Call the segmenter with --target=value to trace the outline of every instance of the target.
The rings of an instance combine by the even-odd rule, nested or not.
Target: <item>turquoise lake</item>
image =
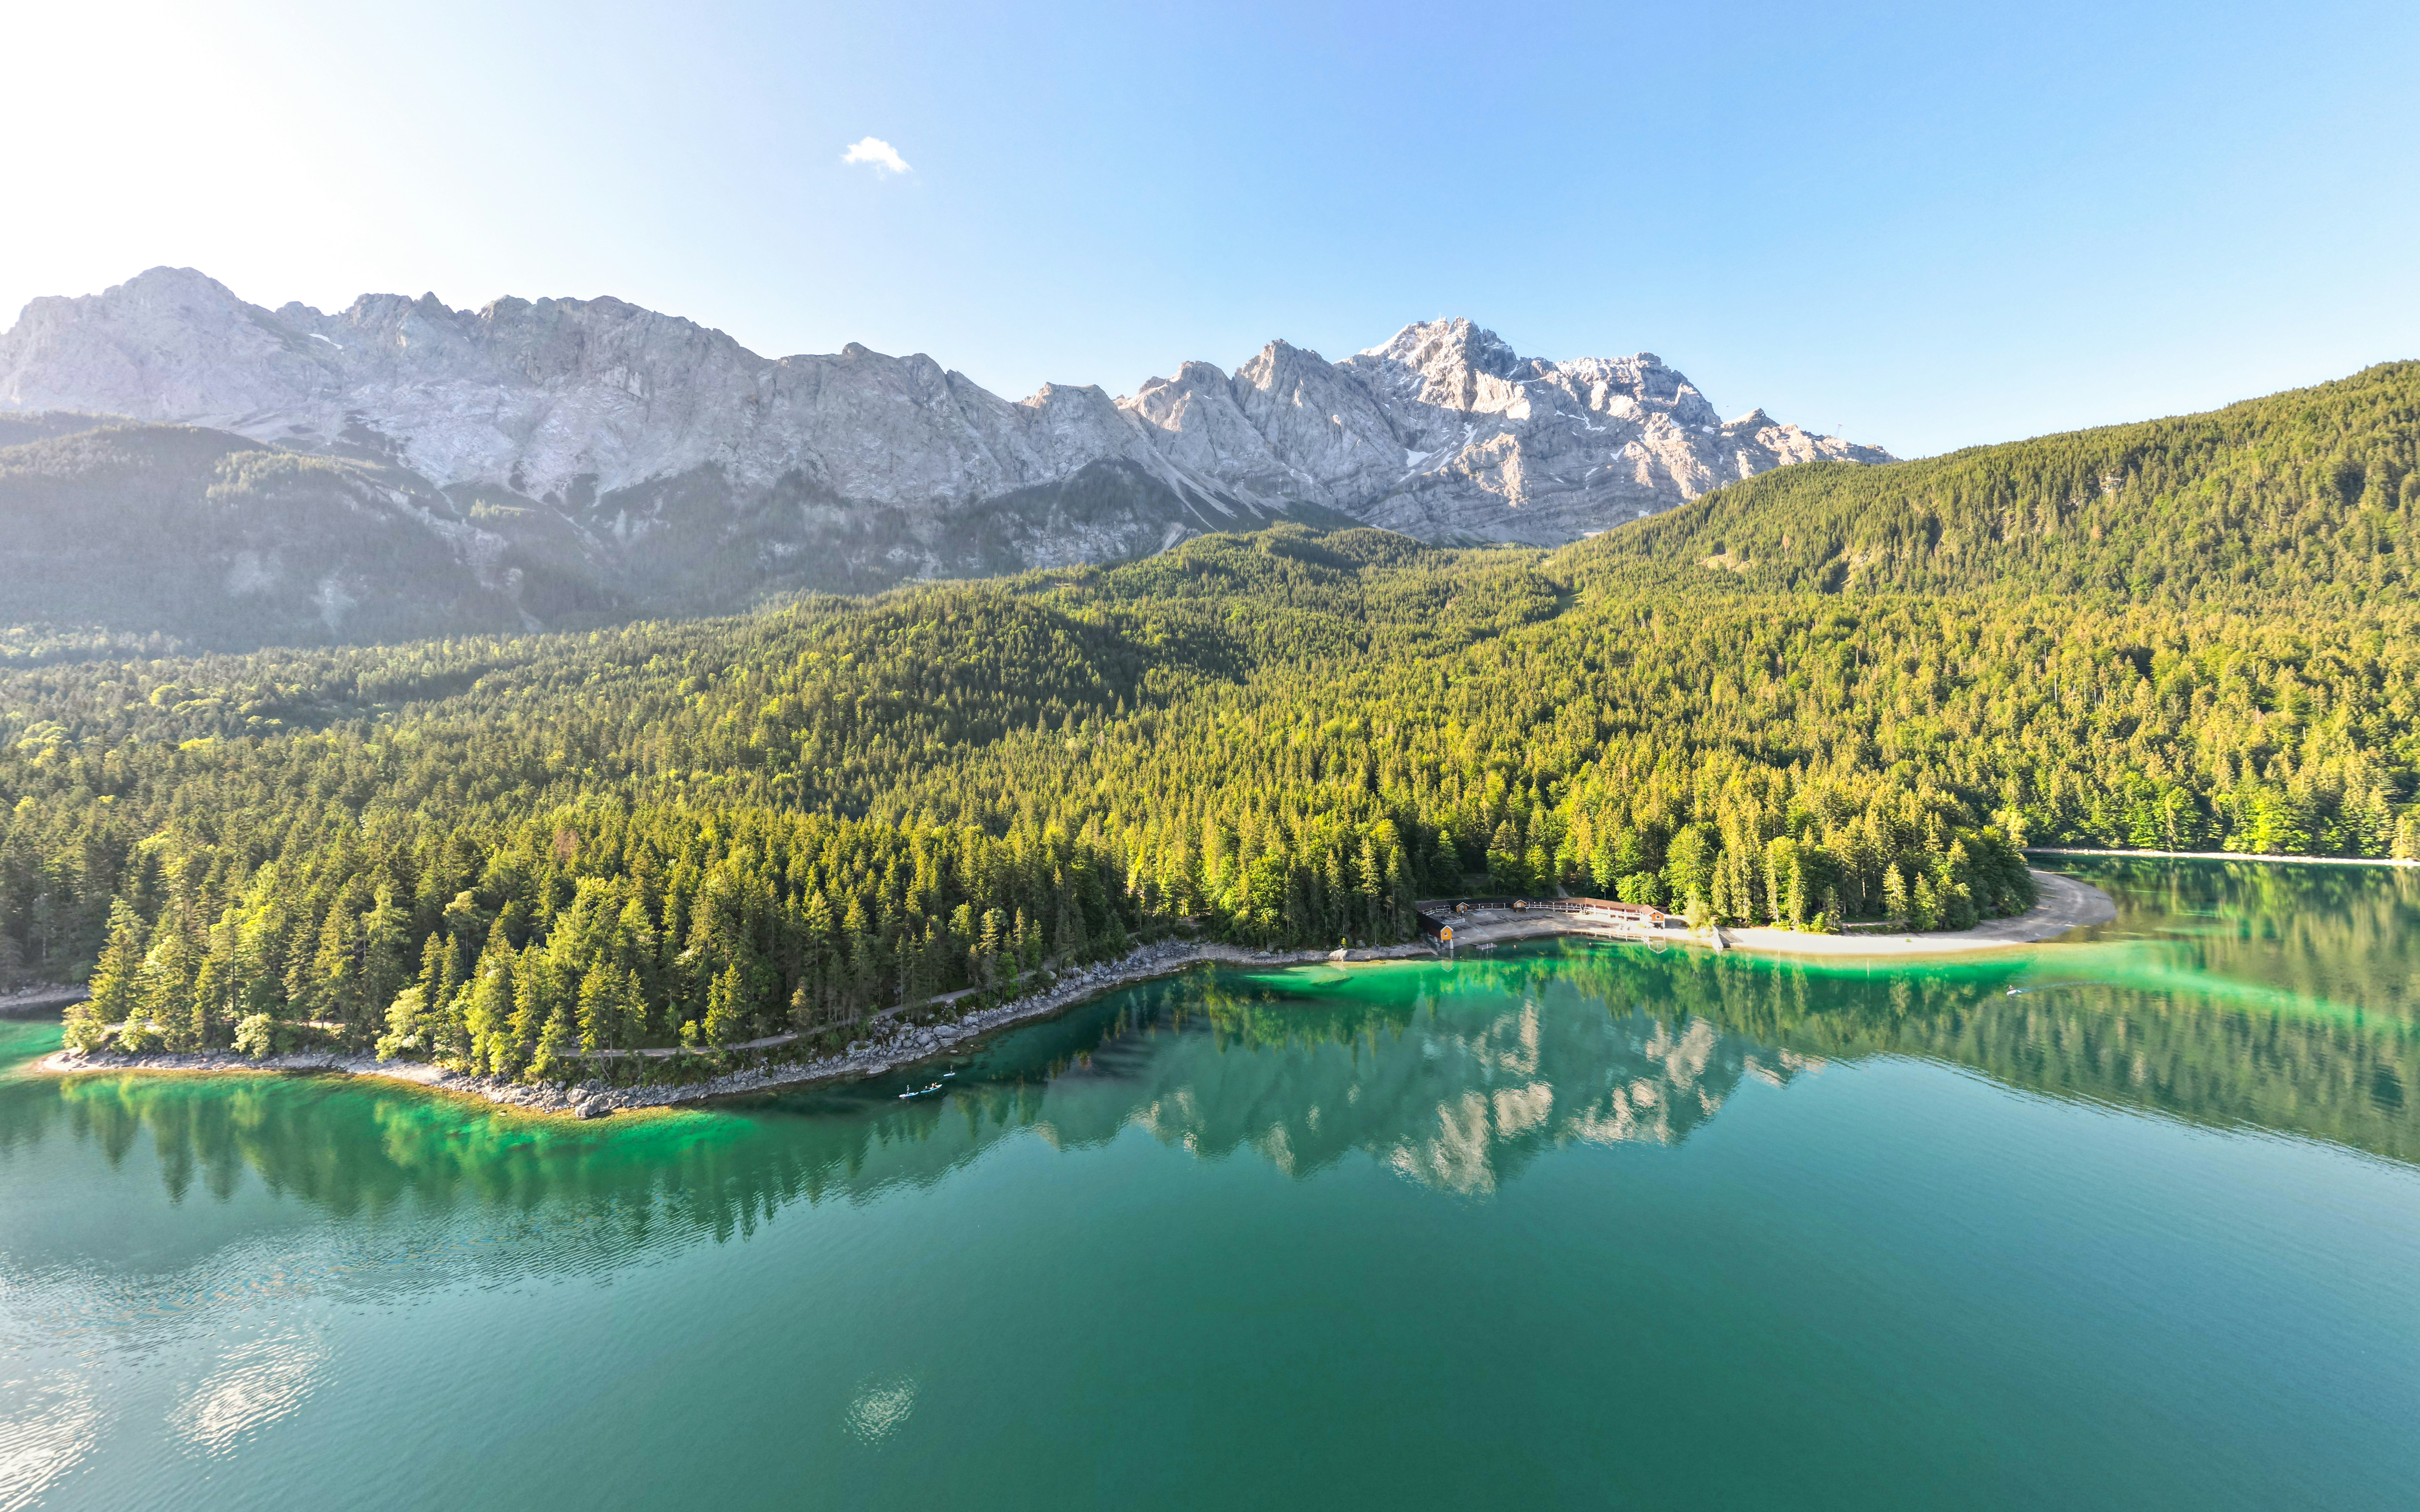
[[[310,1077],[0,1076],[0,1508],[1643,1507],[2413,1508],[2420,1492],[2420,875],[2377,869],[2114,861],[2066,866],[2118,898],[2118,920],[2053,944],[1962,963],[1828,965],[1574,942],[1446,964],[1193,972],[1109,996],[961,1057],[945,1097],[900,1103],[907,1077],[584,1125],[531,1119],[380,1083]],[[56,1024],[0,1024],[0,1061],[17,1071],[58,1043]]]

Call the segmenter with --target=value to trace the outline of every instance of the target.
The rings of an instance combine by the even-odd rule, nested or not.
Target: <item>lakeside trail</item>
[[[615,1088],[597,1082],[527,1084],[452,1071],[432,1064],[329,1052],[304,1053],[254,1059],[230,1051],[135,1057],[56,1051],[31,1068],[36,1073],[63,1075],[101,1072],[220,1073],[338,1072],[390,1080],[534,1112],[590,1119],[619,1111],[662,1107],[829,1080],[875,1076],[954,1053],[990,1033],[1050,1016],[1103,993],[1206,963],[1264,966],[1435,957],[1435,950],[1425,943],[1335,951],[1311,950],[1259,952],[1224,945],[1166,943],[1140,948],[1121,960],[1071,970],[1043,992],[969,1014],[953,1024],[894,1026],[874,1038],[856,1041],[844,1055],[745,1069],[694,1084]]]
[[[0,1019],[18,1019],[42,1017],[85,1000],[90,995],[85,986],[57,983],[35,983],[7,994],[0,994]]]
[[[35,1072],[60,1075],[100,1072],[230,1073],[337,1072],[385,1079],[537,1113],[586,1119],[840,1079],[872,1077],[955,1053],[990,1033],[1048,1017],[1103,993],[1207,963],[1267,966],[1435,958],[1439,952],[1426,942],[1347,950],[1253,951],[1230,945],[1162,943],[1140,948],[1119,961],[1071,970],[1044,992],[974,1012],[945,1026],[897,1025],[837,1056],[746,1069],[701,1082],[663,1087],[612,1088],[598,1082],[526,1084],[451,1071],[432,1064],[323,1052],[254,1059],[230,1052],[134,1057],[59,1051],[35,1064]],[[1492,910],[1456,920],[1457,948],[1564,936],[1780,954],[1878,957],[1962,953],[2045,941],[2077,927],[2111,921],[2118,912],[2107,893],[2075,879],[2036,871],[2041,899],[2028,914],[1965,931],[1910,935],[1826,935],[1767,928],[1713,929],[1707,938],[1677,932],[1658,936],[1592,925],[1574,915]]]

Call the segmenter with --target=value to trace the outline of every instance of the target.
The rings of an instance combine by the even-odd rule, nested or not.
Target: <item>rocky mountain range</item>
[[[1293,518],[1325,526],[1362,522],[1434,540],[1559,544],[1792,461],[1888,461],[1888,454],[1773,421],[1760,409],[1726,423],[1687,379],[1652,354],[1566,362],[1528,359],[1464,318],[1419,323],[1337,363],[1279,340],[1232,373],[1194,361],[1126,397],[1059,383],[1010,402],[923,355],[892,358],[851,344],[836,354],[764,359],[720,332],[614,300],[500,300],[475,312],[393,295],[365,295],[342,312],[252,305],[196,270],[159,268],[92,297],[37,299],[0,341],[0,517],[16,522],[0,556],[0,620],[130,621],[216,640],[319,639],[589,623],[638,613],[727,609],[778,590],[870,590],[912,578],[978,574],[1147,555],[1190,534]]]

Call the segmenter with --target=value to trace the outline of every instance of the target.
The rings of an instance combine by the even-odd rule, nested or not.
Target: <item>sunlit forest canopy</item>
[[[2258,605],[2288,596],[2338,609],[2412,598],[2420,555],[2414,416],[2420,416],[2420,363],[2392,363],[2333,382],[2196,415],[2063,434],[1872,469],[1828,462],[1779,469],[1565,550],[1559,568],[1583,580],[1642,568],[1647,580],[1680,583],[1716,574],[1759,590],[2043,593],[2109,604],[2147,599],[2181,604]]]
[[[2420,851],[2412,726],[2420,647],[2399,565],[2413,488],[2411,364],[2206,416],[1854,471],[1793,467],[1561,552],[1433,547],[1369,529],[1205,536],[1140,563],[797,602],[757,614],[554,635],[180,657],[102,650],[0,672],[0,971],[10,981],[95,979],[95,1017],[174,1045],[317,1035],[523,1073],[557,1070],[575,1050],[844,1031],[871,1011],[966,988],[991,990],[1173,930],[1264,946],[1391,942],[1411,933],[1416,899],[1466,892],[1589,891],[1723,920],[1818,928],[1868,918],[1954,929],[2031,905],[2026,843],[2379,856]],[[1848,548],[1899,542],[1847,575],[1781,567],[1823,521]],[[1961,535],[1993,498],[2045,500],[2047,531]],[[1898,524],[1920,497],[1948,527],[1921,552]]]

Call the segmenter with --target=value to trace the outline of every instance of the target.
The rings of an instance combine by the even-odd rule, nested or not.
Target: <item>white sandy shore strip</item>
[[[1820,934],[1771,929],[1743,929],[1723,932],[1731,944],[1740,948],[1784,953],[1834,956],[1907,956],[1969,952],[2043,942],[2079,927],[2113,922],[2118,907],[2107,892],[2076,879],[2038,870],[2030,870],[2040,893],[2037,906],[2018,918],[1992,920],[1966,931],[1907,934]]]
[[[1902,934],[1882,933],[1827,934],[1767,928],[1716,928],[1709,939],[1678,932],[1643,937],[1698,946],[1797,955],[1876,957],[1964,953],[2045,941],[2077,927],[2109,922],[2118,916],[2114,901],[2102,890],[2072,878],[2033,869],[2040,898],[2036,907],[2020,917],[1991,921],[1967,931]],[[1493,911],[1475,923],[1456,922],[1456,947],[1481,945],[1556,935],[1575,935],[1637,942],[1641,934],[1590,926],[1580,915]]]

